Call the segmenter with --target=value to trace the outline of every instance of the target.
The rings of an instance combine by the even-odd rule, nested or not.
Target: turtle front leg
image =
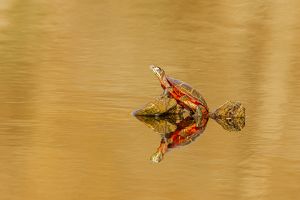
[[[174,89],[172,87],[168,87],[166,88],[165,88],[163,93],[156,98],[156,100],[158,100],[164,98],[166,96],[167,96],[168,93]]]

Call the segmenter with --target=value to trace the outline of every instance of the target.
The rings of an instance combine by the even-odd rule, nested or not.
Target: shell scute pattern
[[[170,78],[172,77],[167,77],[168,81],[170,82],[174,89],[177,94],[181,96],[182,95],[186,95],[193,99],[197,101],[206,107],[207,107],[207,104],[202,95],[196,90],[191,86],[186,83],[176,79]]]

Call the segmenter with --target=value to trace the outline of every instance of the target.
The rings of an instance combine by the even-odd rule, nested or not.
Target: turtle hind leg
[[[208,112],[203,106],[199,105],[196,108],[196,110],[193,117],[195,118],[196,126],[197,127],[203,127],[206,122],[207,122],[208,118]]]
[[[203,106],[199,105],[196,107],[196,109],[194,115],[198,117],[198,116],[201,117],[208,114],[208,112]]]

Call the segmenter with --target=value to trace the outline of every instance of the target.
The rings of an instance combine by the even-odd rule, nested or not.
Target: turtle
[[[150,68],[152,71],[158,78],[164,91],[163,94],[160,95],[156,98],[159,99],[166,97],[164,96],[169,96],[175,99],[179,105],[188,110],[193,114],[196,116],[208,115],[209,111],[209,110],[206,102],[201,94],[191,86],[186,83],[176,79],[170,77],[166,75],[164,70],[158,66],[152,65],[151,64]]]

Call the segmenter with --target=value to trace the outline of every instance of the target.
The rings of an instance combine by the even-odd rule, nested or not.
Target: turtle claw
[[[169,92],[173,90],[173,88],[172,87],[169,87],[165,88],[163,93],[156,98],[156,100],[159,100],[165,97],[170,97]]]
[[[156,100],[159,100],[163,98],[164,97],[163,94],[158,96],[157,95]]]

